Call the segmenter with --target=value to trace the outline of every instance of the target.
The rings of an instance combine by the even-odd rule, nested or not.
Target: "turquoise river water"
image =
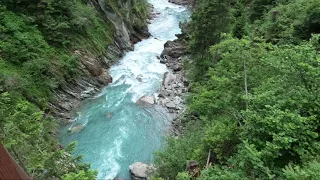
[[[78,143],[75,155],[84,155],[83,161],[91,164],[92,169],[99,170],[98,179],[112,179],[116,177],[123,179],[130,179],[129,169],[129,165],[136,162],[152,163],[153,152],[160,148],[171,120],[165,110],[158,106],[146,108],[142,107],[134,103],[140,98],[145,95],[157,95],[157,92],[161,85],[163,74],[168,71],[165,65],[159,63],[158,57],[162,52],[165,41],[176,39],[175,34],[180,33],[179,22],[187,19],[188,15],[186,8],[168,3],[168,0],[148,0],[154,7],[155,12],[161,13],[156,18],[152,20],[149,29],[152,36],[148,39],[141,41],[135,45],[135,50],[127,53],[122,59],[109,70],[114,82],[102,89],[100,93],[93,98],[84,101],[82,105],[77,111],[77,116],[74,123],[61,129],[60,136],[60,140],[62,144],[66,145],[76,140]],[[77,133],[72,134],[67,130],[80,125],[84,125],[83,129]],[[142,77],[142,82],[137,80],[137,76]]]

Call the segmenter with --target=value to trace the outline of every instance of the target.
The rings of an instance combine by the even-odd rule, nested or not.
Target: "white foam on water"
[[[103,163],[104,162],[100,167],[99,169],[104,170],[102,171],[106,172],[106,176],[103,178],[109,180],[109,179],[113,180],[117,175],[121,167],[117,161],[118,158],[122,158],[123,157],[121,153],[122,137],[118,137],[120,138],[115,139],[113,143],[113,148],[109,149],[110,150],[106,153],[102,153],[101,156],[103,158],[108,157],[107,159],[103,159]]]
[[[145,95],[152,95],[157,96],[157,90],[160,88],[163,74],[168,71],[165,65],[160,63],[157,56],[160,56],[166,41],[176,39],[175,34],[180,33],[178,18],[177,13],[184,11],[186,8],[169,3],[168,0],[148,0],[149,3],[153,4],[156,12],[162,13],[150,22],[149,30],[152,35],[149,39],[143,40],[135,45],[135,50],[127,53],[120,61],[109,69],[109,73],[113,78],[113,82],[109,86],[105,88],[95,97],[99,101],[91,106],[84,107],[82,111],[87,113],[80,114],[73,124],[82,124],[87,125],[88,121],[101,118],[101,113],[105,113],[107,108],[114,113],[114,117],[108,121],[98,121],[87,127],[86,132],[92,134],[81,134],[81,132],[77,134],[79,142],[84,147],[86,160],[92,164],[92,168],[99,170],[98,179],[113,179],[117,176],[127,176],[126,172],[130,159],[124,158],[129,156],[133,160],[146,160],[153,149],[152,144],[158,141],[158,136],[154,137],[153,132],[150,134],[153,128],[158,128],[154,131],[162,131],[149,117],[143,110],[132,108],[130,100],[134,103],[141,97]],[[147,143],[148,147],[143,149],[141,152],[134,146],[143,146]],[[137,78],[137,76],[142,76],[142,83]],[[96,148],[94,153],[90,148]],[[152,114],[155,116],[160,116],[160,114]],[[100,97],[105,99],[100,102]],[[149,114],[155,113],[149,110]],[[98,131],[102,129],[104,134]],[[95,146],[89,147],[91,143]],[[78,153],[83,154],[83,152]]]

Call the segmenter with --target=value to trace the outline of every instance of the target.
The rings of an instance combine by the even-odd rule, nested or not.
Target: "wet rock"
[[[151,180],[150,174],[156,169],[151,165],[146,164],[139,162],[135,162],[135,163],[129,166],[130,171],[131,175],[131,179],[134,180]]]
[[[97,81],[102,84],[105,85],[109,84],[107,83],[112,83],[113,80],[111,76],[109,75],[107,70],[105,68],[104,70],[103,68],[102,73],[101,75],[97,77]]]
[[[154,105],[155,103],[155,97],[153,96],[143,96],[135,103],[141,105],[146,105],[146,106],[150,105]]]
[[[71,134],[74,134],[80,132],[84,127],[84,125],[79,125],[72,127],[70,130]]]
[[[108,119],[112,118],[113,114],[112,112],[108,112],[106,115],[107,120]]]
[[[135,78],[140,82],[142,82],[143,75],[141,74],[140,74]]]
[[[162,64],[166,64],[167,63],[167,59],[163,58],[160,58],[160,63]]]

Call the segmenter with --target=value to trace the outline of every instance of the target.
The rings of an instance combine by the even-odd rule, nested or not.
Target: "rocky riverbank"
[[[184,111],[186,107],[186,97],[188,90],[189,82],[187,78],[183,69],[183,61],[188,58],[186,49],[186,45],[181,35],[177,35],[178,39],[173,41],[169,41],[165,43],[163,52],[159,58],[161,63],[166,65],[170,71],[164,74],[162,85],[159,91],[159,95],[158,104],[163,106],[167,108],[169,113],[173,114],[174,118],[172,124],[174,134],[177,135],[180,128],[179,117]]]

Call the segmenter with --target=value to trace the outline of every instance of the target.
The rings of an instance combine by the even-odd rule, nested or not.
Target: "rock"
[[[155,170],[153,166],[152,165],[148,165],[140,162],[135,162],[135,163],[129,166],[130,171],[131,175],[131,179],[134,180],[149,180],[151,179],[150,174]]]
[[[143,75],[141,74],[140,74],[135,78],[140,82],[142,82]]]
[[[164,49],[162,53],[163,54],[162,56],[166,55],[171,57],[174,58],[178,58],[183,55],[186,50],[186,47],[181,44],[181,43],[174,41],[167,41],[164,46]]]
[[[176,76],[174,74],[167,72],[164,74],[163,80],[163,84],[164,88],[168,88],[168,87],[172,82],[176,81]]]
[[[181,97],[180,99],[177,95],[174,100],[174,104],[177,105],[179,105],[181,102]]]
[[[142,96],[136,103],[136,104],[143,105],[148,105],[146,106],[150,105],[154,105],[155,103],[155,97],[153,96]]]
[[[106,115],[107,120],[108,119],[112,118],[113,114],[112,112],[108,112]]]
[[[197,161],[193,160],[191,160],[187,163],[186,168],[186,169],[193,178],[195,178],[199,176],[200,176],[200,172],[201,170]]]
[[[105,68],[104,70],[103,68],[102,73],[101,75],[97,77],[97,81],[102,84],[105,85],[109,84],[107,83],[112,83],[113,81],[112,77],[109,75],[107,70]]]
[[[173,67],[173,69],[176,73],[176,71],[180,71],[182,69],[180,65],[181,64],[175,64]]]
[[[84,125],[77,125],[79,126],[75,126],[70,129],[72,135],[73,134],[80,132],[84,127]]]
[[[102,67],[98,60],[94,58],[90,57],[89,58],[86,54],[81,60],[81,62],[89,72],[92,76],[96,77],[100,75],[101,75],[102,71]]]
[[[162,64],[166,64],[167,62],[168,61],[164,58],[160,58],[160,63]]]
[[[174,103],[170,102],[168,103],[166,103],[165,106],[170,109],[176,109],[176,105]]]

